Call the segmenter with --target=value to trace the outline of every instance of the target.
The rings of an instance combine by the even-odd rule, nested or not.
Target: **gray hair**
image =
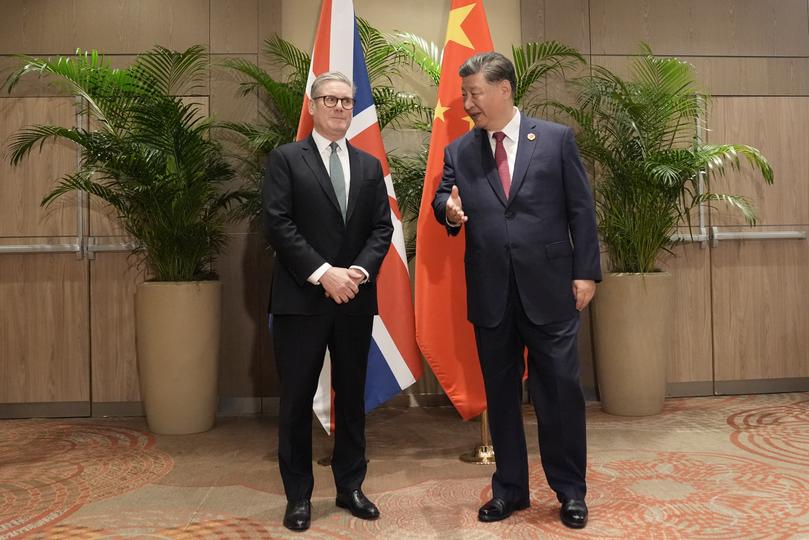
[[[352,88],[352,96],[356,96],[356,88],[354,85],[352,80],[342,73],[337,71],[328,71],[330,72],[325,72],[316,77],[311,86],[311,95],[314,99],[318,94],[318,89],[324,84],[331,82],[341,82]]]
[[[514,97],[516,85],[516,77],[514,65],[508,58],[501,54],[493,51],[492,52],[480,53],[471,57],[459,68],[459,77],[465,77],[479,73],[483,74],[486,81],[490,83],[496,83],[506,79],[510,84],[512,97]]]

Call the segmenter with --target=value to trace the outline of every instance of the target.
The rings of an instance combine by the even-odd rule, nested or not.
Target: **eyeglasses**
[[[330,95],[326,95],[322,96],[312,97],[313,100],[322,99],[323,103],[326,107],[331,108],[335,107],[339,101],[344,109],[348,110],[353,109],[355,102],[354,98],[350,97],[344,97],[340,98],[336,96]]]

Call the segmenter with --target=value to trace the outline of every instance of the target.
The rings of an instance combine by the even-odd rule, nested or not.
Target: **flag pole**
[[[471,452],[465,453],[460,456],[460,460],[467,463],[472,463],[485,465],[496,464],[494,450],[491,440],[489,428],[488,411],[484,410],[480,417],[481,419],[481,427],[480,444],[475,447]]]

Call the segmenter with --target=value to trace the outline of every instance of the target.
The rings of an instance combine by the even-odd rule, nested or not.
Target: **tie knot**
[[[498,143],[503,141],[506,136],[504,132],[500,131],[492,133],[492,136],[495,140]]]
[[[332,153],[336,153],[339,147],[339,145],[335,142],[331,142],[329,146],[331,149]]]

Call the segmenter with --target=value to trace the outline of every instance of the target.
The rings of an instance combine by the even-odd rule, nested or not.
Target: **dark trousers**
[[[495,328],[474,327],[487,398],[490,429],[496,458],[496,470],[492,479],[493,496],[515,503],[529,501],[527,452],[522,417],[522,379],[524,372],[524,348],[528,348],[528,387],[539,425],[539,443],[542,465],[548,482],[560,501],[585,498],[586,447],[585,408],[579,378],[579,363],[577,351],[578,316],[570,320],[540,325],[533,324],[527,317],[520,301],[515,281],[511,279],[508,305],[503,321]]]
[[[287,498],[291,501],[311,498],[314,483],[312,468],[312,406],[327,346],[332,364],[332,386],[335,394],[333,412],[335,421],[334,448],[332,459],[332,470],[338,493],[361,488],[366,472],[365,445],[365,409],[364,390],[371,336],[373,316],[347,316],[337,313],[326,315],[303,316],[295,315],[273,315],[273,333],[276,362],[281,386],[279,430],[279,466]]]

